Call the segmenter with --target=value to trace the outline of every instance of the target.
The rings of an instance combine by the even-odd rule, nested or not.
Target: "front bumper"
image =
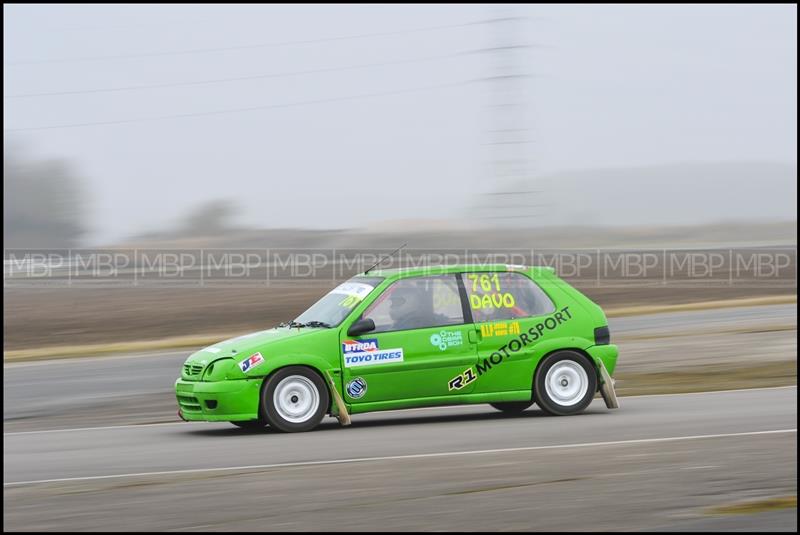
[[[175,383],[175,390],[180,413],[185,420],[192,421],[234,421],[253,420],[259,418],[260,387],[262,382],[262,378],[203,382],[185,381],[179,378]]]

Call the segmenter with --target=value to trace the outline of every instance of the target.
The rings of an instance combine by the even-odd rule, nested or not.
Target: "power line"
[[[164,120],[238,113],[271,109],[275,109],[353,100],[403,94],[466,85],[470,83],[484,81],[480,79],[474,79],[465,81],[399,90],[380,92],[349,96],[289,103],[255,106],[251,107],[171,115],[132,119],[78,123],[33,127],[16,128],[4,129],[4,132],[32,131],[73,128],[93,126],[100,126],[126,124]]]
[[[192,81],[131,86],[104,88],[97,88],[81,90],[15,94],[2,96],[4,98],[32,98],[37,97],[116,92],[151,89],[211,84],[262,79],[287,77],[321,73],[361,69],[384,66],[418,63],[452,58],[468,54],[475,53],[471,51],[452,54],[411,59],[364,64],[348,66],[265,74],[236,77],[211,79]]]
[[[309,44],[385,36],[398,35],[472,26],[498,22],[506,20],[518,19],[520,17],[505,17],[503,18],[493,18],[457,24],[441,25],[394,31],[314,39],[256,44],[211,48],[191,49],[179,51],[171,51],[147,53],[81,57],[44,60],[32,60],[3,63],[10,66],[93,61],[105,61],[109,60],[193,54],[226,51],[288,46],[303,44]]]

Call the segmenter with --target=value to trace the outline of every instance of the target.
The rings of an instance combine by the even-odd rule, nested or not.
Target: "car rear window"
[[[523,274],[510,272],[473,272],[461,274],[468,296],[470,309],[475,322],[485,322],[543,315],[555,311],[555,306],[545,292],[532,280]]]

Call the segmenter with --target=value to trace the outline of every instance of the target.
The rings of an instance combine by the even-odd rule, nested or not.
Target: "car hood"
[[[239,363],[254,353],[263,349],[271,344],[293,338],[306,337],[325,330],[321,328],[299,328],[277,327],[270,329],[244,335],[222,341],[202,349],[194,353],[186,360],[186,364],[196,364],[205,365],[222,358],[233,358]]]

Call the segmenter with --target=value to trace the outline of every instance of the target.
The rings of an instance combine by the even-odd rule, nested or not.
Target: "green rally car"
[[[175,386],[180,417],[189,421],[228,421],[240,427],[270,427],[287,432],[313,430],[327,413],[347,426],[350,414],[425,406],[484,403],[509,413],[523,411],[535,402],[544,412],[555,415],[571,415],[585,410],[599,389],[609,409],[618,407],[612,378],[619,350],[611,342],[606,318],[601,308],[560,278],[552,268],[515,266],[500,264],[376,270],[352,278],[333,289],[291,323],[221,342],[190,355]]]

